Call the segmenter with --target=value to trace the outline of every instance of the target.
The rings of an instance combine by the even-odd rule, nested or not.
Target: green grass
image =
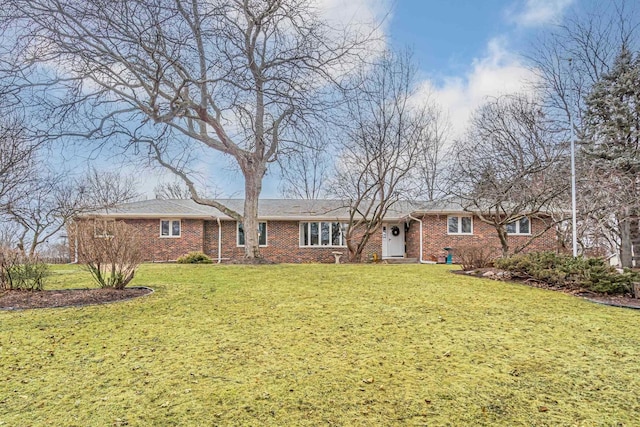
[[[80,308],[0,312],[0,425],[111,426],[167,426],[422,425],[633,426],[640,420],[640,312],[593,304],[567,295],[518,285],[452,275],[445,266],[363,265],[278,265],[274,266],[144,265],[132,285],[154,287],[155,294],[128,302]],[[77,267],[55,267],[48,288],[92,287],[88,274]]]

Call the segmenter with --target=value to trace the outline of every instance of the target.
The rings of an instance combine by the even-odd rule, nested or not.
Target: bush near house
[[[459,245],[454,248],[454,252],[460,263],[462,269],[466,271],[484,268],[492,266],[494,261],[498,256],[496,249],[486,245],[482,246],[480,245]]]
[[[0,290],[20,290],[35,291],[42,290],[48,273],[48,266],[36,257],[30,257],[23,254],[20,251],[6,248],[0,248]]]
[[[133,278],[137,268],[143,259],[141,242],[137,230],[133,227],[121,221],[116,221],[106,227],[100,228],[96,224],[88,223],[78,228],[78,254],[81,261],[85,263],[93,278],[101,288],[107,288],[124,289]]]
[[[202,252],[196,252],[191,252],[178,258],[176,263],[185,264],[211,264],[212,262],[211,258]]]
[[[597,293],[616,294],[623,294],[631,291],[633,282],[640,281],[640,275],[626,269],[622,274],[607,264],[605,260],[598,258],[573,257],[569,255],[557,254],[553,252],[536,252],[532,253],[516,255],[506,258],[496,259],[495,267],[511,272],[512,277],[535,280],[564,288],[583,288]]]

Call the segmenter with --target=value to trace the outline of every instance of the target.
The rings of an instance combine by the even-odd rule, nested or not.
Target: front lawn
[[[0,426],[161,426],[428,425],[512,425],[633,426],[640,416],[640,311],[601,306],[562,294],[523,286],[450,274],[448,266],[416,265],[280,265],[273,266],[143,265],[132,286],[152,286],[156,293],[136,300],[99,306],[0,313]],[[92,286],[89,276],[76,266],[55,267],[48,288]]]

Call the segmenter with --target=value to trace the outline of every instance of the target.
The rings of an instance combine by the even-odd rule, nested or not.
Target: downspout
[[[75,228],[74,239],[74,260],[71,264],[78,264],[78,225],[77,221],[74,221]]]
[[[435,263],[433,261],[425,260],[423,258],[423,225],[422,220],[412,216],[410,213],[408,216],[411,219],[419,222],[419,232],[420,236],[419,243],[419,250],[420,254],[419,261],[422,264],[431,264]]]
[[[217,263],[220,264],[222,259],[222,256],[221,252],[222,244],[221,239],[222,237],[221,222],[219,217],[216,217],[216,219],[218,227],[218,256]]]

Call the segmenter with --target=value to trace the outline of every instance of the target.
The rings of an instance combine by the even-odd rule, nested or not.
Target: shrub
[[[618,273],[615,269],[607,264],[605,260],[598,258],[573,257],[568,255],[561,255],[550,252],[539,252],[535,253],[523,254],[495,260],[495,267],[510,271],[514,277],[537,280],[552,285],[565,288],[583,288],[597,293],[620,294],[632,291],[632,283],[640,280],[640,276],[626,269],[623,273]]]
[[[135,229],[122,221],[115,221],[107,232],[96,235],[94,224],[90,222],[84,223],[78,226],[78,253],[80,260],[84,263],[94,279],[101,288],[107,288],[124,289],[133,278],[136,270],[142,260],[141,242]]]
[[[186,264],[208,264],[212,263],[211,258],[205,254],[201,252],[191,252],[182,256],[177,259],[177,263]]]
[[[31,257],[25,255],[18,251],[5,248],[0,248],[0,289],[7,290],[19,290],[38,291],[43,289],[45,280],[49,273],[48,266],[37,258],[37,256]]]
[[[467,271],[480,268],[484,268],[492,266],[496,256],[494,250],[486,246],[472,245],[466,246],[457,246],[454,250],[454,254],[460,261],[463,270]]]

